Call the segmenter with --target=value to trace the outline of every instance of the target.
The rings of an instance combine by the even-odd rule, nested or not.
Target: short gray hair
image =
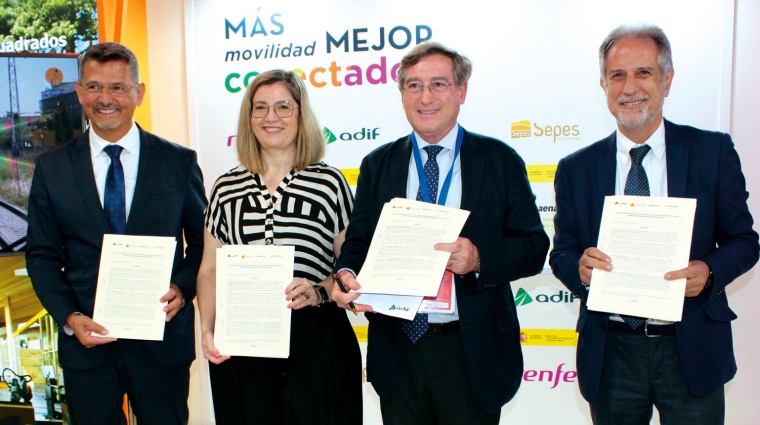
[[[673,69],[671,45],[667,37],[661,28],[652,24],[640,23],[638,24],[628,24],[622,25],[612,30],[602,43],[599,49],[599,54],[600,74],[603,81],[605,81],[607,55],[609,51],[617,41],[628,38],[643,39],[649,39],[655,42],[658,48],[658,62],[663,78]]]
[[[84,67],[87,62],[92,61],[103,63],[114,61],[122,61],[128,65],[129,72],[129,76],[133,83],[138,84],[140,83],[139,67],[138,62],[133,52],[128,48],[121,44],[113,42],[103,42],[91,46],[82,54],[80,63],[79,76],[81,82],[84,77]]]
[[[452,60],[452,69],[454,76],[456,85],[459,86],[469,81],[472,71],[472,63],[468,58],[460,54],[454,50],[436,42],[428,41],[420,44],[415,47],[402,58],[397,76],[398,86],[399,90],[403,92],[406,81],[406,71],[417,64],[421,60],[426,57],[439,54],[447,57]]]

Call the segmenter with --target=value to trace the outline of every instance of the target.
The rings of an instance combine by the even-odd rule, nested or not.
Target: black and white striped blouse
[[[274,195],[270,194],[261,176],[250,172],[241,165],[220,176],[214,185],[206,212],[206,226],[210,233],[223,244],[280,245],[291,245],[295,247],[295,277],[303,277],[314,283],[318,283],[331,273],[334,262],[333,243],[336,235],[346,228],[353,205],[353,196],[345,178],[339,170],[320,162],[299,171],[292,170],[279,185]]]

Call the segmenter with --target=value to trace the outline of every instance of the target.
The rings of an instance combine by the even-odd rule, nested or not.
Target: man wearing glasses
[[[502,407],[514,396],[520,384],[523,368],[518,322],[510,281],[540,273],[550,243],[543,229],[522,160],[513,149],[500,141],[464,130],[457,122],[460,105],[464,104],[472,65],[468,59],[439,43],[427,42],[416,46],[402,59],[398,74],[398,83],[406,116],[414,132],[375,150],[362,161],[354,211],[336,268],[347,290],[360,289],[354,275],[362,266],[384,203],[396,197],[415,199],[467,210],[471,213],[459,238],[453,243],[437,243],[435,249],[451,252],[446,274],[453,276],[457,306],[453,314],[418,314],[412,322],[372,312],[372,306],[357,304],[356,310],[368,312],[369,328],[367,375],[381,399],[382,420],[387,424],[498,424]],[[354,293],[342,293],[335,284],[332,298],[345,309],[358,295]]]
[[[64,373],[68,405],[73,423],[81,424],[112,424],[125,423],[122,405],[125,392],[141,424],[186,424],[188,420],[189,367],[195,356],[193,300],[203,247],[203,210],[206,203],[201,174],[194,151],[178,146],[145,131],[133,121],[134,110],[142,101],[146,87],[140,82],[137,59],[129,49],[117,43],[102,43],[93,46],[82,56],[79,79],[76,84],[78,97],[90,122],[88,130],[65,145],[40,156],[36,162],[29,203],[28,242],[26,256],[28,272],[40,301],[59,326],[59,357]],[[165,304],[166,322],[163,341],[117,340],[108,336],[107,330],[92,320],[103,234],[107,233],[175,237],[177,242],[170,287],[160,301]],[[183,236],[188,246],[183,255]]]

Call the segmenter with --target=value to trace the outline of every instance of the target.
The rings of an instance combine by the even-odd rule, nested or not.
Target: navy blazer
[[[540,273],[542,269],[549,244],[538,213],[523,162],[516,152],[501,141],[465,131],[461,150],[462,208],[471,212],[461,234],[478,248],[481,259],[480,274],[455,275],[456,291],[461,330],[469,379],[480,406],[489,414],[495,413],[513,397],[519,387],[523,370],[523,361],[519,336],[519,326],[510,281]],[[362,160],[356,195],[355,205],[336,269],[348,268],[358,272],[362,266],[384,203],[396,197],[406,198],[407,179],[412,147],[408,136],[380,147]],[[400,330],[401,319],[379,314],[365,314],[369,321],[367,376],[382,399],[391,397],[396,366],[396,353],[399,338],[407,338]]]
[[[696,198],[697,205],[689,260],[703,260],[714,271],[714,285],[698,296],[685,298],[682,320],[676,323],[676,338],[683,371],[689,392],[695,396],[701,396],[715,390],[730,380],[736,373],[730,322],[737,317],[728,305],[725,287],[757,262],[759,253],[758,234],[752,229],[753,221],[746,202],[748,197],[738,155],[729,135],[677,125],[665,120],[667,183],[669,197]],[[616,167],[616,132],[608,137],[570,155],[559,162],[555,179],[556,205],[554,247],[550,255],[550,264],[556,277],[572,292],[582,298],[577,329],[579,336],[577,355],[578,377],[581,391],[586,401],[593,402],[597,397],[603,361],[608,314],[588,310],[586,305],[587,293],[579,278],[579,260],[584,250],[597,244],[605,195],[615,195]]]
[[[66,336],[62,329],[68,316],[77,311],[92,318],[103,235],[111,232],[96,187],[90,151],[88,130],[68,143],[37,157],[30,194],[29,207],[28,241],[26,255],[27,269],[38,298],[59,326],[59,358],[62,366],[83,370],[95,368],[103,363],[109,344],[86,349],[75,336]],[[206,203],[205,193],[195,152],[153,135],[138,127],[140,136],[140,151],[136,184],[125,233],[129,235],[170,236],[177,239],[171,282],[179,287],[187,303],[165,327],[163,342],[153,341],[146,343],[160,363],[169,367],[189,364],[195,357],[193,299],[196,293],[196,278],[203,251],[203,213]],[[183,253],[183,235],[188,247]]]

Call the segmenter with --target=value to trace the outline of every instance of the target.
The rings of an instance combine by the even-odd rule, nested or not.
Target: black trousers
[[[184,425],[188,423],[189,415],[187,402],[189,391],[189,365],[171,368],[160,365],[143,341],[129,340],[119,340],[109,344],[109,351],[103,364],[92,370],[79,370],[64,368],[63,374],[66,392],[66,398],[73,425],[126,424],[126,418],[122,409],[124,393],[128,395],[132,407],[140,425]]]
[[[405,335],[400,338],[397,359],[397,364],[392,395],[388,400],[381,400],[381,411],[384,425],[498,425],[500,417],[500,411],[490,416],[481,408],[476,400],[467,374],[462,339],[458,329],[441,334],[423,336],[414,346]]]

